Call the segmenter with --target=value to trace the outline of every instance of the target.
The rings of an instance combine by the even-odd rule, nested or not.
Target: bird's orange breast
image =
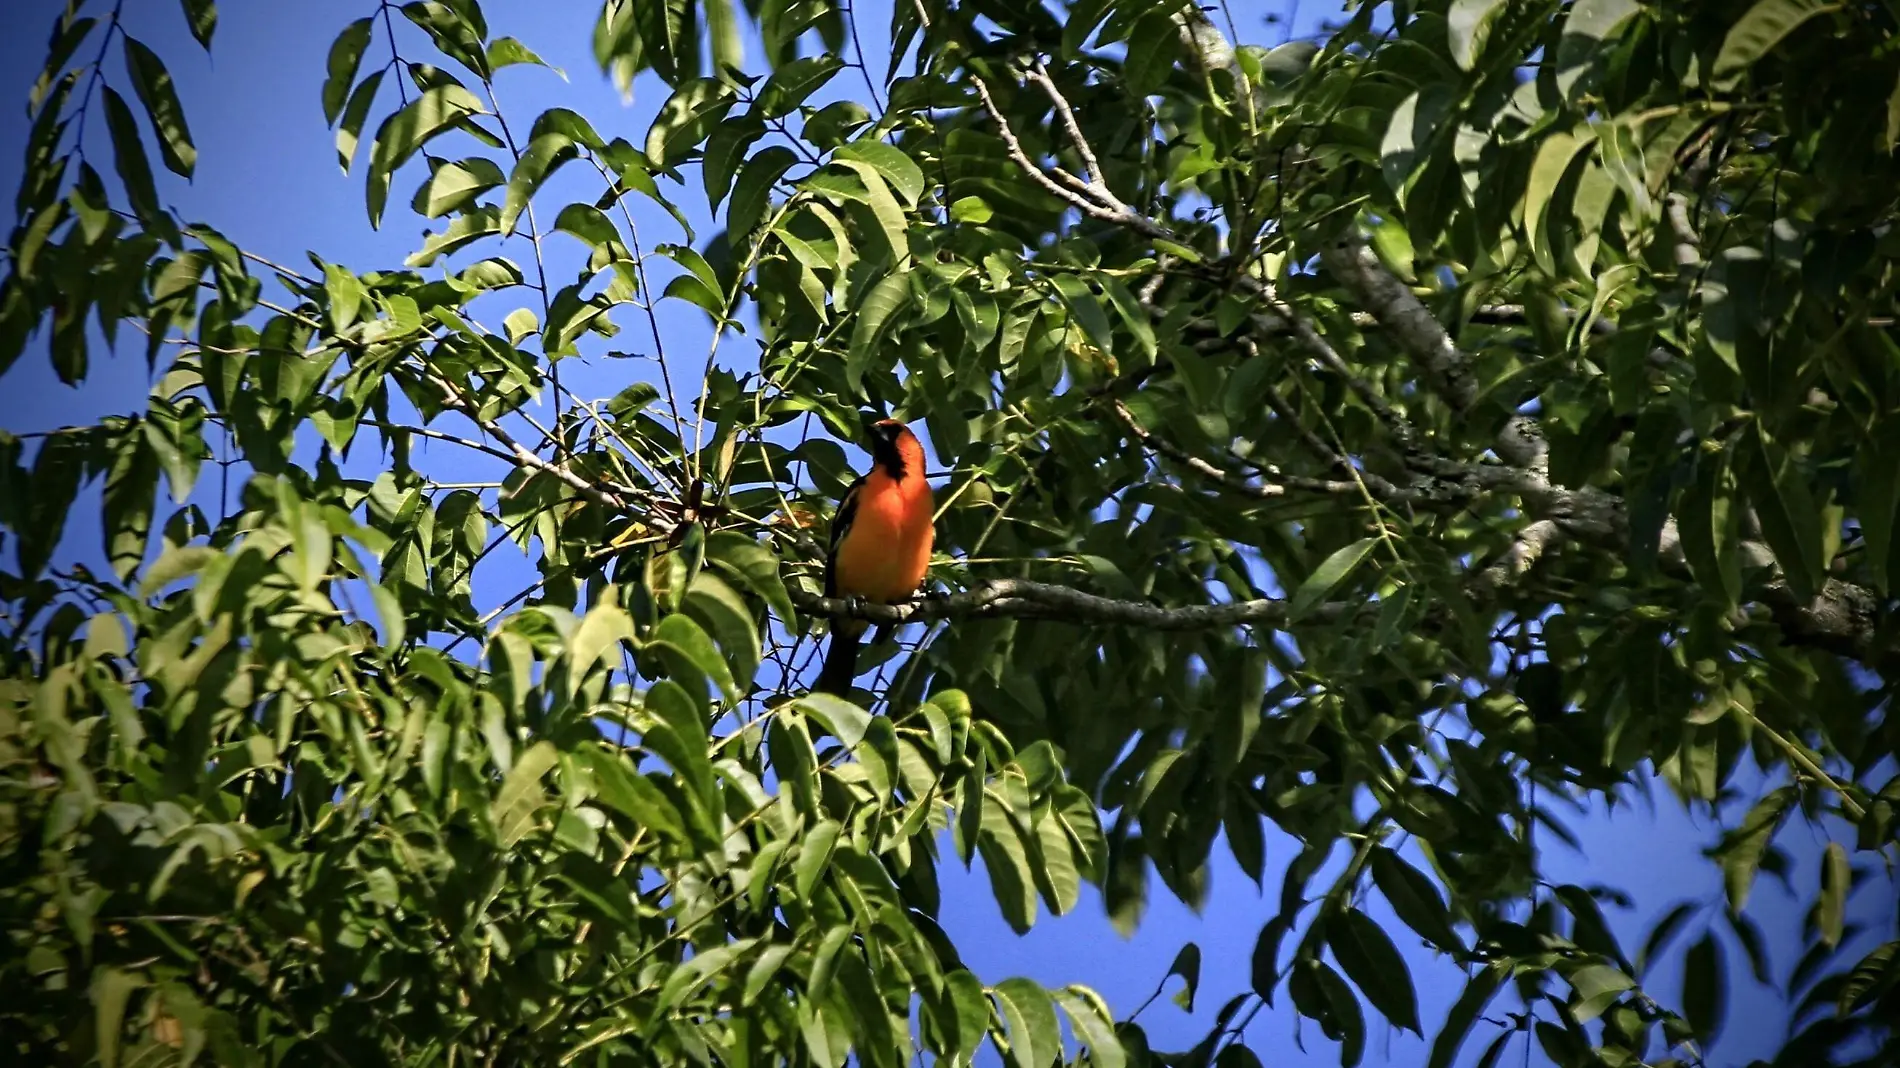
[[[835,583],[838,594],[882,602],[906,600],[919,588],[926,572],[934,544],[933,499],[928,483],[918,476],[895,481],[880,471],[869,476],[861,489],[853,522],[839,545],[835,565]]]

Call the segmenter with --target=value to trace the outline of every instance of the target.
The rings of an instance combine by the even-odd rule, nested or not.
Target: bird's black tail
[[[862,631],[839,628],[834,630],[820,674],[813,691],[828,693],[843,697],[848,695],[856,675],[856,662]]]

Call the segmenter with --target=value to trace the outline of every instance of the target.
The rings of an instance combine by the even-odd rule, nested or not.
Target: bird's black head
[[[900,444],[910,433],[902,422],[892,419],[881,419],[871,425],[870,432],[870,443],[873,459],[894,480],[903,478],[907,469],[906,459]]]

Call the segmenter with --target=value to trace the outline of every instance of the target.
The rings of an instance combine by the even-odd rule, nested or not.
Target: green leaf
[[[1714,1037],[1721,1029],[1726,1011],[1727,979],[1721,946],[1711,929],[1685,955],[1682,985],[1683,1015],[1698,1036],[1706,1041]]]
[[[1693,574],[1704,589],[1727,605],[1738,604],[1741,596],[1741,578],[1736,545],[1740,513],[1728,488],[1728,454],[1703,452],[1697,455],[1695,476],[1684,489],[1677,510],[1678,525],[1684,552]]]
[[[1278,956],[1281,943],[1292,928],[1292,921],[1283,915],[1277,915],[1259,929],[1250,960],[1250,983],[1252,990],[1270,1006],[1273,1004],[1273,991],[1280,977],[1278,971]]]
[[[728,702],[736,702],[741,697],[729,666],[712,639],[702,627],[689,616],[676,613],[663,618],[650,632],[648,645],[667,660],[676,678],[680,673],[677,668],[688,665],[704,677],[711,680]]]
[[[182,0],[183,8],[192,36],[204,48],[209,51],[218,19],[217,11],[214,0]]]
[[[504,36],[493,40],[487,45],[486,58],[491,71],[514,65],[532,65],[546,68],[565,78],[564,71],[549,64],[531,49],[514,37]]]
[[[588,671],[605,657],[618,652],[622,641],[638,646],[639,642],[633,620],[625,610],[615,605],[602,603],[590,609],[576,628],[568,645],[567,684],[569,697],[577,695]],[[611,662],[608,666],[610,671],[617,665]]]
[[[393,173],[425,144],[435,137],[484,112],[481,102],[463,87],[450,82],[432,87],[384,120],[374,138],[366,186],[368,214],[372,227],[379,226]],[[339,155],[348,160],[339,139]]]
[[[809,899],[824,875],[842,828],[838,821],[826,819],[819,822],[808,830],[804,836],[794,868],[794,890],[801,899]]]
[[[195,166],[196,152],[171,76],[158,56],[142,43],[121,31],[127,68],[137,93],[157,134],[161,155],[168,169],[184,178],[190,178]]]
[[[329,305],[327,311],[331,329],[340,333],[356,323],[359,312],[368,300],[368,293],[358,276],[345,268],[336,264],[325,264],[325,293]]]
[[[802,185],[814,191],[826,194],[837,200],[855,201],[869,209],[885,242],[891,262],[902,268],[908,266],[910,258],[907,218],[879,168],[863,160],[841,159],[836,164],[856,174],[857,183],[830,171],[821,171],[803,180]]]
[[[592,203],[571,203],[561,208],[561,215],[555,216],[555,233],[570,234],[592,249],[599,249],[608,262],[631,262],[633,255],[619,237],[619,227]]]
[[[1444,953],[1461,955],[1467,948],[1453,927],[1450,915],[1437,888],[1428,877],[1387,847],[1375,846],[1370,861],[1374,882],[1402,921]]]
[[[1084,280],[1072,274],[1059,273],[1052,276],[1050,280],[1071,317],[1082,330],[1092,344],[1103,353],[1112,356],[1116,350],[1109,319],[1100,302]]]
[[[1597,1017],[1626,991],[1636,987],[1636,981],[1616,967],[1603,964],[1587,964],[1566,976],[1576,995],[1570,1008],[1580,1022],[1587,1022]]]
[[[1073,1032],[1089,1052],[1089,1063],[1095,1068],[1125,1068],[1127,1061],[1125,1048],[1116,1033],[1113,1013],[1101,997],[1092,990],[1078,985],[1071,985],[1049,993],[1070,1019]]]
[[[1380,539],[1368,536],[1330,553],[1299,586],[1290,600],[1288,622],[1299,621],[1317,607],[1359,566]]]
[[[366,16],[357,19],[346,26],[333,41],[327,60],[327,76],[322,88],[322,103],[326,124],[334,127],[349,97],[362,56],[372,37],[373,17]]]
[[[1895,959],[1900,956],[1900,940],[1885,943],[1868,953],[1849,974],[1839,993],[1836,1006],[1838,1016],[1843,1017],[1856,1010],[1873,996],[1885,989],[1891,989],[1900,978],[1900,968],[1895,968]]]
[[[706,558],[709,563],[726,569],[763,600],[784,626],[795,626],[796,614],[779,572],[779,559],[771,550],[743,534],[730,530],[716,532],[708,536],[706,543]]]
[[[997,797],[989,797],[980,809],[981,825],[976,842],[990,880],[992,893],[1006,922],[1019,934],[1025,933],[1033,925],[1036,914],[1036,887],[1026,846],[1006,805]]]
[[[591,772],[594,794],[603,803],[642,826],[675,841],[687,841],[685,825],[677,809],[648,777],[636,774],[617,752],[590,746],[579,749],[573,756]]]
[[[1408,967],[1389,937],[1376,923],[1356,908],[1349,908],[1327,920],[1326,929],[1328,943],[1345,972],[1382,1014],[1395,1026],[1422,1034],[1418,1018],[1416,992]]]
[[[1785,447],[1766,436],[1759,422],[1751,422],[1734,445],[1735,472],[1756,509],[1764,536],[1796,598],[1803,604],[1811,602],[1825,580],[1828,561],[1824,557],[1821,515],[1809,489],[1810,476],[1799,469]]]
[[[297,501],[287,492],[281,497],[285,505],[283,517],[290,537],[291,550],[286,569],[301,589],[312,593],[329,573],[334,546],[330,532],[319,511],[305,502]]]
[[[750,113],[721,121],[709,134],[701,162],[701,172],[710,211],[716,212],[729,189],[735,173],[745,160],[747,151],[766,133],[763,123]]]
[[[1634,970],[1625,957],[1600,908],[1595,897],[1582,887],[1563,884],[1555,889],[1555,894],[1573,916],[1572,940],[1585,950],[1602,955],[1614,961],[1627,972]]]
[[[1574,166],[1579,166],[1587,159],[1586,150],[1595,143],[1595,135],[1589,131],[1554,133],[1544,138],[1533,162],[1523,204],[1523,218],[1527,244],[1544,273],[1554,278],[1561,275],[1550,239],[1550,231],[1553,226],[1563,226],[1567,220],[1569,205],[1555,202],[1560,189],[1570,186],[1564,180]],[[1561,212],[1555,219],[1549,217],[1553,210]]]
[[[1472,71],[1484,49],[1492,24],[1504,6],[1503,0],[1453,0],[1447,16],[1447,29],[1452,57],[1462,71]]]
[[[1838,9],[1839,5],[1811,0],[1759,0],[1727,31],[1710,71],[1711,84],[1720,90],[1733,87],[1743,75],[1790,34],[1812,17]]]
[[[147,983],[143,976],[112,967],[97,967],[92,973],[89,994],[94,1007],[95,1042],[99,1062],[106,1068],[113,1068],[117,1065],[127,1005],[132,992]]]
[[[1866,566],[1875,589],[1890,595],[1899,584],[1889,570],[1896,525],[1900,520],[1900,464],[1870,461],[1857,465],[1856,496],[1857,516],[1865,546]],[[1877,422],[1872,441],[1862,447],[1865,458],[1900,455],[1900,420],[1884,419]]]
[[[761,656],[761,640],[752,612],[734,589],[715,574],[702,572],[694,577],[685,595],[683,606],[705,625],[708,633],[714,637],[731,668],[732,680],[741,692],[749,690]]]
[[[438,259],[485,237],[499,234],[499,208],[485,206],[467,210],[459,216],[442,232],[427,236],[422,249],[405,258],[405,265],[411,267],[425,267],[434,264]]]
[[[755,1004],[767,985],[778,973],[793,951],[793,947],[785,944],[772,944],[763,949],[748,971],[742,991],[740,1005],[749,1007]]]
[[[1471,978],[1448,1014],[1433,1043],[1427,1068],[1450,1068],[1471,1028],[1510,973],[1510,964],[1501,962],[1488,965]]]
[[[491,816],[502,848],[511,848],[534,829],[537,814],[549,801],[539,781],[559,760],[559,752],[551,742],[542,739],[522,753],[504,777],[491,808]]]
[[[1837,946],[1841,941],[1844,927],[1846,902],[1851,884],[1851,868],[1846,850],[1839,842],[1829,841],[1824,852],[1818,915],[1820,935],[1823,942],[1830,947]]]
[[[522,152],[509,178],[499,223],[503,236],[512,235],[517,221],[532,197],[549,175],[576,155],[574,140],[565,132],[549,131],[534,137]]]
[[[945,974],[945,989],[948,1005],[945,1033],[940,1036],[959,1064],[968,1064],[989,1028],[992,1010],[980,980],[969,971],[960,967]]]
[[[1166,974],[1170,977],[1179,975],[1184,981],[1184,988],[1174,996],[1175,1003],[1191,1014],[1200,979],[1202,953],[1197,943],[1190,941],[1183,945],[1177,952]]]
[[[646,694],[645,705],[659,720],[643,735],[642,742],[667,761],[688,785],[695,789],[709,813],[718,811],[718,788],[714,777],[710,757],[707,718],[704,701],[695,699],[675,681],[664,680],[655,684]]]
[[[954,222],[980,225],[989,222],[993,216],[993,210],[981,197],[972,195],[958,198],[950,207],[950,219]]]
[[[727,238],[737,248],[744,248],[747,240],[761,222],[771,203],[771,194],[775,185],[798,160],[795,152],[783,145],[772,145],[762,150],[744,164],[736,181],[727,215]]]
[[[874,367],[895,364],[895,358],[879,359],[878,344],[893,314],[909,301],[911,289],[907,273],[894,272],[884,276],[860,302],[849,347],[846,370],[846,382],[852,390],[858,389],[865,373]]]
[[[745,938],[731,943],[696,952],[690,959],[672,969],[662,985],[649,1020],[659,1020],[721,971],[734,965],[756,942],[757,938]]]
[[[662,106],[646,137],[645,152],[656,169],[669,170],[687,158],[693,147],[705,139],[713,124],[718,122],[734,102],[731,87],[715,79],[697,78],[680,85]]]
[[[370,74],[352,91],[335,135],[335,143],[340,168],[347,174],[350,170],[361,132],[385,73],[379,70]]]
[[[1450,93],[1443,87],[1427,87],[1406,97],[1393,110],[1386,124],[1379,148],[1381,169],[1388,185],[1398,195],[1400,206],[1405,206],[1416,180],[1415,176],[1429,157],[1438,133],[1454,103]]]
[[[776,68],[759,90],[752,110],[760,118],[768,120],[791,114],[844,67],[843,59],[827,53],[799,58]]]
[[[120,95],[109,86],[103,86],[102,90],[109,132],[114,150],[116,172],[124,185],[127,196],[136,214],[146,220],[156,218],[160,212],[154,179],[138,127],[131,111]]]
[[[1362,1010],[1356,997],[1350,988],[1334,969],[1320,961],[1312,961],[1311,973],[1330,1008],[1329,1017],[1341,1042],[1341,1063],[1344,1068],[1352,1068],[1362,1060],[1366,1033]]]
[[[1040,985],[1026,978],[1015,977],[1003,980],[991,989],[1000,1013],[1007,1025],[1010,1050],[1016,1063],[1023,1065],[1047,1065],[1059,1059],[1063,1050],[1059,1023],[1049,995]]]
[[[1700,909],[1695,902],[1684,901],[1673,907],[1652,929],[1636,959],[1637,975],[1642,975],[1688,919]]]
[[[442,163],[418,191],[414,206],[418,213],[429,218],[438,218],[468,206],[482,194],[506,182],[507,178],[495,163],[483,157],[472,157],[464,160]]]
[[[143,561],[148,544],[158,480],[158,461],[147,434],[141,429],[133,434],[120,447],[106,478],[101,511],[105,550],[112,569],[122,580],[128,580]]]
[[[1164,84],[1176,68],[1181,46],[1171,12],[1155,9],[1140,19],[1129,36],[1129,40],[1142,42],[1141,47],[1130,49],[1122,68],[1122,76],[1131,96],[1139,99],[1153,95]]]
[[[847,748],[854,748],[863,738],[871,717],[870,713],[859,706],[835,695],[813,692],[800,697],[793,703],[802,711],[820,723]]]
[[[819,785],[815,750],[802,716],[789,712],[781,712],[772,722],[767,740],[773,771],[781,785],[781,790],[790,789],[794,803],[802,814],[811,815],[819,810]]]
[[[842,146],[834,153],[833,162],[849,165],[859,162],[869,165],[903,200],[907,206],[916,206],[925,188],[924,174],[915,161],[901,149],[886,142],[868,139],[855,141]]]
[[[398,595],[386,585],[379,583],[371,583],[369,588],[381,626],[382,646],[386,651],[393,652],[401,647],[406,637],[406,618]]]

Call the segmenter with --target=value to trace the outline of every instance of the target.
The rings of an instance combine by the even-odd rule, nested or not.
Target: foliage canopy
[[[368,9],[335,37],[320,100],[374,226],[414,212],[431,230],[404,264],[272,263],[165,206],[166,172],[189,178],[198,154],[167,64],[102,3],[67,5],[48,43],[0,289],[0,371],[42,348],[64,382],[85,382],[101,344],[142,350],[155,382],[144,410],[28,439],[0,434],[7,626],[0,696],[0,1048],[23,1063],[712,1064],[967,1063],[987,1041],[1013,1065],[1247,1065],[1244,1025],[1281,995],[1356,1064],[1374,1020],[1433,1036],[1431,1064],[1450,1065],[1508,986],[1545,1054],[1561,1065],[1693,1062],[1722,1023],[1728,944],[1759,953],[1746,902],[1758,869],[1788,874],[1776,833],[1794,816],[1847,829],[1816,873],[1786,1063],[1896,1058],[1900,942],[1840,958],[1848,893],[1894,855],[1900,725],[1886,714],[1900,660],[1900,347],[1895,341],[1900,58],[1892,3],[1363,2],[1323,41],[1254,46],[1176,0],[898,0],[879,57],[834,0],[605,0],[593,50],[617,85],[655,74],[671,91],[643,143],[605,136],[574,110],[509,115],[496,79],[549,75],[530,43],[491,35],[475,0],[430,0]],[[1092,882],[1124,928],[1138,923],[1151,882],[1197,902],[1216,847],[1260,879],[1270,827],[1300,843],[1242,991],[1197,1048],[1164,1055],[1092,990],[972,975],[937,922],[938,865],[980,863],[1011,926],[1070,910]],[[1657,777],[1688,806],[1748,808],[1717,849],[1727,901],[1670,913],[1637,954],[1610,934],[1594,892],[1540,878],[1539,835],[1564,837],[1563,810]],[[889,608],[822,599],[817,542],[868,412],[919,425],[943,471],[936,597]],[[857,703],[804,693],[825,620],[851,615],[912,628],[876,647]],[[1400,941],[1428,943],[1463,990],[1447,1020],[1422,1020]],[[532,558],[540,579],[500,606],[476,604],[471,575],[508,541]],[[96,482],[107,574],[62,557],[68,512]],[[698,306],[718,329],[705,359],[667,344],[652,311],[662,300]],[[427,438],[480,456],[494,482],[445,487],[413,448]],[[562,364],[622,357],[633,385],[605,400],[562,387]],[[1680,1005],[1652,999],[1642,981],[1675,935],[1691,930]],[[213,459],[249,476],[232,507],[198,487]],[[672,242],[636,230],[630,199],[674,213]],[[213,46],[213,0],[183,0],[193,36]],[[704,195],[720,229],[696,235],[676,203]],[[1409,928],[1386,931],[1364,909],[1376,896]]]

